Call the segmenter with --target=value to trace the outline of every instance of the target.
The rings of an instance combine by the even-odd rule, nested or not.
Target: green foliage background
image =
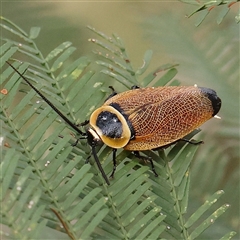
[[[6,138],[2,147],[1,166],[1,188],[3,235],[10,234],[10,239],[14,236],[21,239],[46,238],[67,238],[67,235],[59,235],[60,231],[68,233],[70,238],[150,239],[159,238],[176,239],[180,238],[189,239],[218,239],[225,235],[224,239],[229,239],[239,227],[239,88],[239,57],[235,55],[239,50],[237,33],[234,29],[234,21],[227,20],[222,26],[217,28],[215,22],[202,22],[206,26],[198,29],[189,25],[184,25],[179,13],[167,14],[153,14],[152,8],[147,8],[150,14],[141,25],[144,30],[145,39],[151,39],[151,46],[169,54],[159,57],[157,49],[143,53],[146,49],[146,44],[141,43],[134,32],[135,40],[131,40],[135,49],[125,46],[117,34],[110,37],[93,31],[88,33],[92,40],[77,49],[69,42],[71,33],[62,45],[58,38],[50,44],[46,44],[48,34],[44,35],[44,30],[39,36],[39,28],[24,28],[28,33],[23,32],[22,27],[17,29],[4,19],[2,23],[1,62],[1,74],[2,88],[8,89],[8,95],[1,94],[1,135]],[[222,99],[221,121],[211,120],[204,131],[207,135],[204,145],[199,147],[179,144],[159,153],[147,152],[156,162],[156,167],[161,176],[156,179],[149,170],[149,166],[138,162],[129,152],[118,151],[118,169],[110,188],[106,186],[95,165],[84,164],[90,152],[89,147],[83,142],[76,147],[71,146],[75,139],[71,134],[72,130],[53,113],[18,77],[4,62],[10,58],[20,59],[25,64],[14,63],[22,72],[28,67],[26,76],[74,122],[79,123],[85,120],[96,107],[100,105],[109,93],[108,86],[112,85],[121,91],[135,84],[142,86],[151,85],[180,84],[179,78],[187,83],[211,87],[217,90]],[[112,168],[110,148],[102,148],[98,154],[108,175]],[[83,57],[83,52],[89,52],[94,49],[95,56]],[[41,11],[30,4],[30,15]],[[141,49],[141,57],[128,53],[139,51]],[[130,3],[130,8],[136,13],[136,5]],[[124,39],[127,46],[130,39],[127,34]],[[6,27],[17,30],[13,34]],[[228,211],[215,221],[227,208]],[[51,209],[58,212],[59,219]],[[202,232],[210,225],[209,231]],[[18,11],[24,6],[18,5]],[[49,22],[46,16],[43,21]],[[177,68],[176,61],[181,64]],[[140,61],[143,57],[145,64]],[[154,79],[156,69],[158,73]],[[57,22],[62,22],[60,17]]]

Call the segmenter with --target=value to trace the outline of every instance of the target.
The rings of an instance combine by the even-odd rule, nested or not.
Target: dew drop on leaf
[[[50,163],[50,161],[48,161],[45,163],[45,167],[47,167]]]

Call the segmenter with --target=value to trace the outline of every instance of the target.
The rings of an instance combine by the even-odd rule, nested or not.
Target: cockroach
[[[145,158],[139,154],[140,151],[156,149],[170,145],[180,140],[184,140],[185,136],[216,115],[219,111],[221,107],[221,100],[215,91],[209,88],[193,86],[175,86],[153,87],[140,88],[134,85],[131,90],[120,93],[118,93],[111,87],[113,91],[101,107],[97,108],[90,116],[90,120],[79,125],[89,125],[85,132],[81,131],[76,124],[72,122],[60,111],[13,66],[7,62],[35,91],[55,112],[81,136],[79,139],[86,139],[91,147],[92,154],[105,181],[109,185],[109,181],[101,165],[96,152],[96,147],[100,142],[105,144],[113,149],[113,170],[110,177],[113,177],[116,167],[116,151],[120,148],[133,152],[139,158]],[[151,164],[153,171],[157,177],[152,160],[148,159]]]

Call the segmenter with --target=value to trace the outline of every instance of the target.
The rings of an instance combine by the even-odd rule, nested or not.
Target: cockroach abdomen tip
[[[213,109],[213,113],[212,116],[215,116],[219,111],[221,107],[221,100],[217,95],[217,93],[213,90],[209,88],[199,87],[201,89],[202,93],[206,95],[211,102],[212,104]]]

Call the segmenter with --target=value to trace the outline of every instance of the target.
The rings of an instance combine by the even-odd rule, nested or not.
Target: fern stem
[[[165,160],[166,166],[166,170],[168,174],[169,178],[169,183],[172,187],[172,196],[174,200],[175,204],[176,203],[174,207],[179,217],[178,221],[180,226],[182,230],[182,232],[184,239],[188,239],[189,235],[189,234],[187,230],[184,226],[185,222],[185,218],[184,220],[181,210],[180,203],[178,197],[177,191],[174,185],[174,182],[172,173],[171,169],[169,165],[169,162],[165,153],[163,153],[164,155],[163,159]]]
[[[126,230],[122,224],[121,217],[118,212],[116,207],[115,206],[114,202],[113,201],[112,196],[108,195],[108,196],[110,200],[109,203],[110,201],[111,208],[112,208],[114,213],[115,213],[116,218],[121,230],[124,237],[123,239],[127,240],[130,238],[127,236],[127,232]]]

